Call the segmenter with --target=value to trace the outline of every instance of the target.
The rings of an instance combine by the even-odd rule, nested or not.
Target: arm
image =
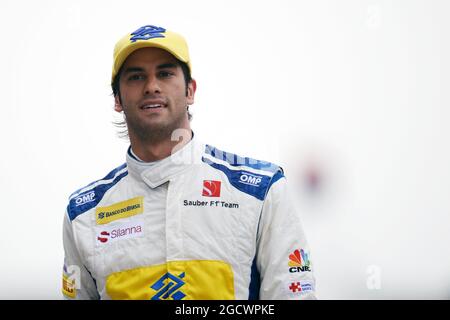
[[[62,288],[62,292],[65,299],[99,299],[99,295],[97,291],[95,281],[83,263],[79,253],[78,249],[74,240],[72,224],[66,211],[63,226],[63,243],[65,256],[64,261]]]
[[[273,178],[274,182],[269,189],[263,207],[258,231],[256,265],[260,273],[260,299],[316,299],[315,292],[315,280],[309,258],[309,249],[305,235],[301,225],[299,212],[295,207],[293,199],[289,191],[286,179],[280,170]]]

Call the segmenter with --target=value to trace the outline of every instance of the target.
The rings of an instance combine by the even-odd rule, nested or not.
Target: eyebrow
[[[164,63],[157,66],[158,71],[159,70],[164,69],[171,69],[169,68],[175,69],[177,68],[177,64],[175,63]],[[144,68],[138,67],[127,67],[129,68],[125,69],[123,73],[126,74],[136,72],[141,72],[145,71]]]
[[[157,65],[157,69],[164,69],[173,68],[177,68],[177,64],[173,63],[166,63],[162,64],[158,66]]]
[[[123,74],[131,73],[134,72],[140,72],[144,71],[144,69],[139,67],[128,67],[128,68],[124,70]]]

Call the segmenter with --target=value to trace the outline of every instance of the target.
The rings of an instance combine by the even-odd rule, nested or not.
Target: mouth
[[[146,105],[141,106],[141,109],[145,110],[149,109],[153,109],[162,108],[166,106],[162,104],[148,104]]]
[[[156,101],[147,101],[143,102],[140,106],[140,109],[145,110],[155,110],[165,108],[167,107],[167,105],[164,101],[160,100]]]

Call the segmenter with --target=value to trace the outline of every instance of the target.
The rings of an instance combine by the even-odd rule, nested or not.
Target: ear
[[[119,94],[116,94],[114,98],[115,98],[115,103],[114,110],[119,113],[123,111],[123,108],[120,101]]]
[[[195,79],[193,79],[188,83],[187,92],[187,102],[189,105],[194,104],[194,98],[197,86],[196,83]]]

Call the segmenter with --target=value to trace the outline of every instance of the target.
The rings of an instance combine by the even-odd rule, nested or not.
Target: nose
[[[149,76],[147,79],[144,89],[144,95],[150,95],[157,94],[161,93],[161,89],[157,78],[153,76]]]

